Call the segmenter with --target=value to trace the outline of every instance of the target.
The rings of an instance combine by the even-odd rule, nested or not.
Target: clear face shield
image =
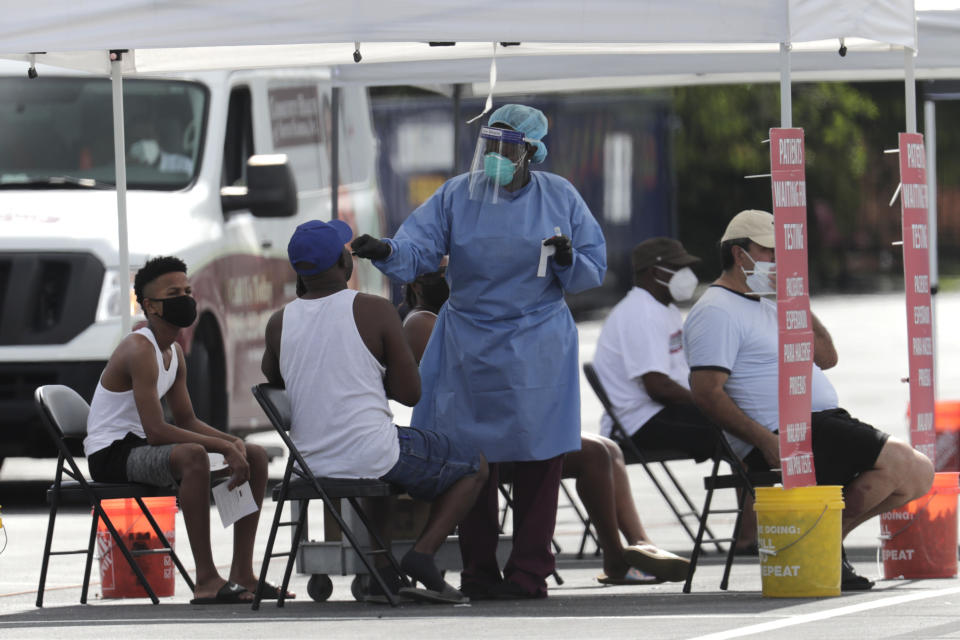
[[[527,157],[531,153],[526,142],[537,143],[533,140],[528,141],[521,132],[493,127],[482,127],[470,168],[469,195],[471,200],[495,204],[502,200],[509,200],[512,192],[525,185],[528,171]]]

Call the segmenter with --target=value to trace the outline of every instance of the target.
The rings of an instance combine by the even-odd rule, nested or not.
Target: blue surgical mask
[[[504,156],[500,154],[491,152],[484,155],[484,171],[487,176],[501,186],[505,186],[509,184],[513,181],[516,169],[516,165]]]

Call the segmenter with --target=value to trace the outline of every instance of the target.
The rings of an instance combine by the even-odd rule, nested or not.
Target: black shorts
[[[666,407],[652,417],[637,431],[631,436],[631,440],[641,452],[666,450],[683,452],[698,462],[718,456],[720,431],[692,404],[680,404]],[[629,447],[624,447],[622,443],[618,443],[623,450],[627,463],[634,462]]]
[[[861,473],[872,469],[890,435],[850,416],[846,410],[838,408],[813,413],[811,423],[812,446],[817,483],[821,485],[847,485]],[[754,448],[743,460],[751,471],[761,471],[770,469],[759,449]]]
[[[98,482],[119,483],[129,482],[126,470],[127,461],[131,450],[135,448],[148,445],[147,440],[129,432],[124,438],[115,441],[108,446],[95,452],[87,457],[88,469],[93,480]]]

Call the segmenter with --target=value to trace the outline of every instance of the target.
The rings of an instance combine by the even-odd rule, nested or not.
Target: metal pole
[[[453,175],[459,175],[462,171],[459,153],[461,138],[461,122],[462,90],[463,88],[461,84],[454,84],[453,89],[453,125],[454,129],[453,134]]]
[[[791,44],[782,42],[780,45],[780,93],[781,115],[781,128],[792,128],[792,107],[791,84],[790,55]]]
[[[122,69],[122,59],[123,51],[110,51],[115,166],[118,219],[118,276],[121,299],[121,339],[130,333],[132,324],[129,300],[130,273],[126,199],[126,176]]]
[[[924,113],[926,156],[926,175],[928,194],[928,213],[929,217],[928,226],[929,234],[930,282],[931,292],[936,293],[939,285],[937,240],[938,234],[937,219],[937,170],[936,157],[937,137],[936,128],[935,101],[927,100],[924,104]]]
[[[331,219],[339,219],[339,184],[340,180],[339,171],[339,129],[341,94],[341,87],[332,87],[331,94],[331,126],[332,130],[330,144],[331,178]]]
[[[906,47],[904,51],[905,85],[906,127],[906,133],[917,133],[917,121],[916,116],[917,108],[915,86],[915,81],[913,49]]]
[[[933,360],[934,388],[934,399],[939,398],[939,384],[937,348],[938,341],[937,294],[939,286],[938,277],[938,252],[937,241],[938,235],[937,220],[938,216],[937,205],[936,122],[935,108],[936,104],[934,100],[926,100],[924,104],[924,114],[926,161],[926,175],[928,202],[929,266],[931,301],[931,329],[933,340],[934,356]]]

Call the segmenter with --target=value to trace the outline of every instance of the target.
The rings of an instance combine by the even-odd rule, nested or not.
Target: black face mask
[[[185,328],[193,324],[197,317],[196,301],[190,294],[166,298],[149,298],[150,300],[163,303],[163,313],[158,316],[172,325]]]

